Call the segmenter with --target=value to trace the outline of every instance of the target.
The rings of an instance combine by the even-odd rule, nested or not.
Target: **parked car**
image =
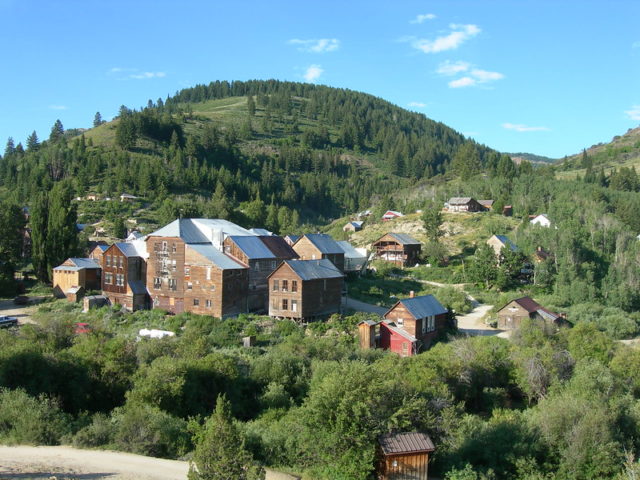
[[[0,328],[7,328],[14,327],[18,326],[18,320],[16,317],[4,316],[0,316]]]

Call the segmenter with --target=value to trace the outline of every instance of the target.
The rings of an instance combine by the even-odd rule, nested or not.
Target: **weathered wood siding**
[[[146,242],[149,257],[147,263],[147,279],[146,284],[150,293],[153,307],[163,309],[175,314],[184,312],[184,272],[185,244],[180,238],[170,237],[149,237]]]
[[[497,315],[498,317],[498,328],[508,330],[519,328],[524,318],[530,318],[529,312],[516,302],[512,301],[500,310]]]
[[[413,336],[419,341],[419,350],[428,349],[441,331],[447,328],[447,314],[434,315],[434,328],[429,331],[428,318],[422,318],[416,319],[402,303],[398,303],[388,312],[384,316],[385,319],[393,322]]]
[[[370,325],[366,323],[362,323],[358,325],[359,340],[360,348],[363,349],[375,349],[376,345],[376,329],[375,325]]]
[[[421,249],[421,244],[409,245],[404,245],[398,242],[394,237],[389,234],[387,234],[374,243],[373,247],[376,251],[376,256],[384,260],[399,266],[413,266],[418,262]]]
[[[379,480],[428,480],[428,467],[429,453],[414,453],[409,454],[388,455],[383,457],[381,462]]]
[[[323,254],[307,237],[303,237],[294,244],[293,248],[301,260],[319,260],[325,258],[331,261],[340,271],[344,273],[344,253],[330,254]]]

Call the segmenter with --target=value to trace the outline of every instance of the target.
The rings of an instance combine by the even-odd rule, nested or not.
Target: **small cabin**
[[[361,349],[375,349],[379,342],[377,331],[377,328],[380,323],[372,320],[364,320],[358,323],[359,344]]]
[[[522,321],[526,318],[537,320],[556,327],[566,325],[566,321],[563,315],[551,311],[542,306],[529,297],[521,297],[510,302],[499,310],[497,313],[498,320],[497,325],[499,329],[512,330],[520,327]]]
[[[377,478],[381,480],[398,480],[402,479],[421,480],[427,480],[429,456],[436,448],[428,434],[416,432],[387,434],[380,437],[378,453],[379,459]]]
[[[53,269],[53,287],[54,295],[59,298],[66,297],[69,291],[75,287],[83,287],[84,291],[96,290],[100,290],[101,286],[101,266],[92,259],[88,258],[70,258]],[[74,298],[77,292],[71,294]]]
[[[470,197],[451,197],[445,206],[449,212],[481,212],[485,210],[485,207],[476,200]]]
[[[496,256],[500,256],[503,248],[507,247],[513,251],[517,251],[518,249],[516,245],[507,237],[504,235],[493,235],[488,239],[486,243],[495,251]]]
[[[350,221],[350,222],[346,224],[343,228],[344,233],[345,232],[357,232],[361,230],[362,230],[363,221]]]

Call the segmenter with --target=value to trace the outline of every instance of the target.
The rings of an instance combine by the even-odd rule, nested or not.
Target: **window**
[[[297,300],[293,299],[292,301],[291,299],[291,309],[293,312],[297,312],[298,311],[297,304],[298,303]]]
[[[185,276],[190,276],[190,268],[189,266],[185,266],[184,268],[184,272]]]
[[[122,256],[117,257],[119,258],[119,268],[123,268],[124,264],[124,260],[123,262],[124,257]]]
[[[121,287],[124,286],[124,274],[116,274],[116,285]]]
[[[193,286],[192,282],[187,282],[187,288],[188,290],[192,290]]]
[[[206,280],[211,280],[211,268],[212,267],[208,266],[206,268]]]
[[[208,299],[205,301],[205,305],[207,308],[211,308],[212,306],[212,301],[209,299]]]
[[[279,289],[279,280],[275,279],[274,281],[273,279],[273,286],[272,290],[274,291],[278,291]]]
[[[323,281],[323,287],[326,292],[327,289],[327,281],[325,278]]]
[[[282,310],[288,310],[288,299],[282,299]]]
[[[172,253],[176,253],[177,249],[176,243],[172,243]]]
[[[193,301],[193,305],[195,306],[199,306],[200,303],[198,298],[194,298]]]
[[[158,297],[155,297],[153,301],[153,306],[156,307],[160,305],[160,302]]]
[[[277,298],[273,298],[272,301],[272,307],[274,310],[278,310],[279,307],[279,303]]]
[[[404,322],[404,319],[402,318],[398,318],[396,323],[397,323],[398,326],[403,326]]]
[[[106,266],[109,267],[111,266],[111,255],[106,255]]]
[[[154,245],[154,251],[157,252],[160,250],[161,246],[162,245],[158,242],[155,242]]]
[[[105,284],[107,285],[111,285],[113,282],[113,274],[109,272],[106,272],[105,275]]]
[[[276,266],[276,261],[271,261],[270,267],[271,271],[275,270],[277,265]]]
[[[174,258],[171,262],[172,266],[172,271],[176,271],[177,267],[176,265],[176,261]]]
[[[292,280],[291,285],[291,290],[292,292],[296,292],[298,291],[297,286],[297,280]]]
[[[434,331],[435,329],[435,318],[434,316],[430,316],[429,319],[428,331]]]
[[[423,334],[426,333],[427,329],[428,317],[426,317],[422,319],[421,324],[422,322],[421,331]]]
[[[177,280],[173,278],[169,278],[168,280],[169,288],[174,291],[177,290]]]
[[[282,280],[282,290],[283,292],[287,292],[288,290],[288,280],[284,279],[286,280]]]
[[[162,284],[161,278],[157,277],[154,277],[154,289],[160,289],[161,287],[161,282]]]
[[[167,243],[168,242],[164,241],[162,243],[162,251],[165,252],[167,251]]]

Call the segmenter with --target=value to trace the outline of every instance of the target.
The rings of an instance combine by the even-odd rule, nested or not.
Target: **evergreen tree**
[[[114,232],[112,232],[113,236],[119,239],[124,239],[127,235],[127,230],[125,222],[121,215],[118,215],[114,218],[112,227]]]
[[[32,261],[36,277],[40,280],[46,282],[49,280],[48,262],[49,254],[47,247],[48,204],[48,199],[47,194],[41,193],[36,196],[30,208],[30,217],[29,222],[31,233],[31,239]]]
[[[64,136],[64,128],[61,121],[57,119],[53,126],[49,137],[49,141],[53,143],[60,141]]]
[[[31,135],[28,136],[26,144],[27,146],[27,151],[35,151],[39,149],[40,144],[36,131],[34,130]]]
[[[76,206],[72,202],[72,189],[66,182],[60,182],[55,185],[50,194],[46,233],[47,268],[49,272],[54,267],[60,264],[67,258],[76,254],[78,243]]]
[[[96,112],[95,117],[94,115],[93,126],[94,128],[99,126],[106,122],[104,122],[100,113],[101,112]]]
[[[473,281],[478,283],[482,282],[488,290],[493,285],[498,277],[498,269],[496,256],[493,248],[484,243],[477,248],[474,261],[470,269],[470,274]]]
[[[22,233],[25,223],[25,219],[21,209],[16,205],[11,204],[4,202],[0,202],[0,231],[3,233],[0,236],[0,265],[8,266],[12,273],[16,269],[21,259],[23,240]]]
[[[14,143],[13,137],[9,137],[7,141],[7,142],[4,153],[4,157],[6,157],[12,155],[16,150]]]
[[[115,139],[118,146],[125,150],[132,148],[137,140],[138,136],[137,128],[133,119],[127,114],[121,115],[117,126]]]
[[[250,116],[255,116],[256,106],[254,99],[252,95],[249,95],[247,101],[247,105],[248,111]]]
[[[251,455],[245,448],[244,439],[232,420],[229,403],[224,396],[218,396],[215,411],[207,421],[203,429],[196,437],[196,446],[188,476],[188,480],[262,480],[265,476],[265,470],[254,462]]]
[[[423,212],[421,217],[428,239],[433,242],[437,242],[439,238],[443,233],[441,229],[440,229],[443,222],[442,212],[439,206],[434,202],[430,202],[423,208]]]

